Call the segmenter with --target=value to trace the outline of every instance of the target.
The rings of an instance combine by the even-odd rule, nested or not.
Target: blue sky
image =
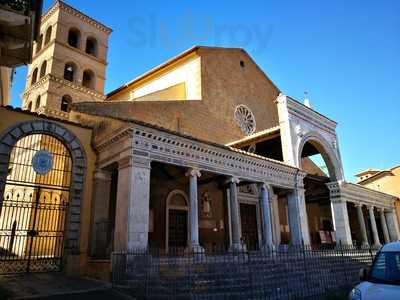
[[[108,92],[145,71],[195,44],[245,48],[260,66],[283,92],[298,99],[303,99],[304,91],[308,90],[313,108],[337,121],[340,148],[347,180],[353,180],[353,174],[368,167],[387,168],[400,163],[400,0],[335,0],[331,1],[313,0],[275,0],[239,1],[235,0],[171,1],[114,1],[112,6],[108,1],[84,1],[72,0],[66,2],[114,29],[110,38],[105,92]],[[26,67],[17,68],[13,86],[13,106],[21,106],[20,95],[25,85]],[[44,9],[48,8],[53,1],[44,0]]]

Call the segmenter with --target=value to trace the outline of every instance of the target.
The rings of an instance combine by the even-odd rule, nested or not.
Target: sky
[[[240,1],[236,0],[170,1],[153,0],[141,1],[115,0],[111,6],[109,1],[70,0],[65,2],[113,29],[109,42],[108,62],[106,74],[106,93],[116,88],[140,74],[194,45],[200,45],[244,48],[282,92],[302,101],[306,90],[315,110],[338,122],[337,133],[346,179],[354,182],[354,174],[368,168],[389,168],[400,163],[400,1],[396,0],[274,0]],[[12,106],[21,106],[21,94],[25,86],[26,66],[16,69],[12,92]],[[44,10],[54,1],[44,0]]]

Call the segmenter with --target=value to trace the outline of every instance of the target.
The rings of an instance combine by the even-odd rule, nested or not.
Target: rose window
[[[234,115],[237,125],[241,128],[242,132],[246,134],[246,135],[250,135],[254,133],[256,129],[256,123],[254,115],[248,107],[244,105],[238,105],[235,110]]]

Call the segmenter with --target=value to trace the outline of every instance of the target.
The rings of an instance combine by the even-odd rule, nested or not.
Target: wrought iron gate
[[[67,217],[69,198],[69,190],[72,165],[72,161],[69,153],[65,146],[58,140],[48,135],[34,134],[19,140],[11,152],[5,190],[1,204],[0,223],[0,273],[44,272],[61,270],[64,244],[64,229]]]

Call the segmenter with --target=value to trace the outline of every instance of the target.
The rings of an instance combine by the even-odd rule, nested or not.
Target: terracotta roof
[[[383,170],[370,168],[369,169],[362,171],[354,175],[354,176],[358,177],[365,174],[372,173],[377,173],[382,171]]]
[[[263,130],[262,130],[251,135],[245,137],[239,140],[231,142],[226,144],[226,146],[232,146],[250,142],[255,141],[261,138],[280,132],[280,127],[279,125],[274,127]]]

